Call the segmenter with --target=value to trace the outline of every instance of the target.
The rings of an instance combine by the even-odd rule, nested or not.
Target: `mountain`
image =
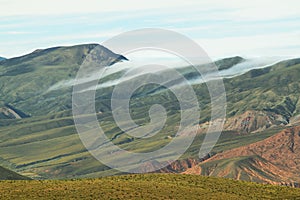
[[[231,68],[233,66],[243,62],[247,60],[239,56],[235,56],[235,57],[226,58],[222,59],[216,61],[215,63],[219,70],[222,70]]]
[[[224,130],[236,132],[237,135],[258,134],[264,134],[275,127],[279,128],[279,133],[272,135],[263,140],[241,145],[236,148],[224,148],[220,151],[215,151],[216,154],[199,164],[188,169],[183,173],[199,174],[213,176],[218,176],[251,181],[299,187],[299,159],[296,152],[300,148],[299,133],[299,109],[300,85],[296,78],[300,75],[300,59],[293,59],[278,63],[272,66],[266,68],[253,70],[245,74],[225,81],[227,91],[228,109],[228,117],[224,126]],[[201,126],[205,129],[205,123]]]
[[[30,180],[30,179],[26,177],[16,173],[0,166],[0,180]]]
[[[219,176],[241,180],[246,180],[267,183],[282,185],[288,185],[296,187],[299,187],[300,179],[299,171],[300,167],[300,126],[295,126],[284,130],[264,140],[248,145],[222,152],[215,155],[197,166],[187,170],[185,173],[197,174],[213,176]]]
[[[220,178],[187,175],[165,174],[140,174],[136,175],[128,175],[107,177],[96,179],[49,180],[43,181],[33,180],[29,182],[15,181],[17,182],[7,181],[0,182],[1,197],[4,199],[37,199],[98,199],[104,199],[231,199],[235,200],[262,199],[297,199],[300,194],[300,190],[295,188],[266,185]]]
[[[127,58],[112,52],[106,48],[97,44],[89,44],[87,45],[80,45],[69,47],[57,47],[37,50],[27,55],[15,58],[5,60],[0,63],[0,87],[2,88],[1,92],[0,107],[9,104],[13,108],[21,111],[27,115],[43,115],[46,113],[53,113],[68,109],[65,107],[70,106],[71,98],[71,93],[68,93],[64,90],[54,93],[47,93],[47,90],[54,84],[71,78],[75,78],[76,73],[87,55],[93,51],[97,53],[96,58],[100,57],[100,64],[105,65],[110,65],[123,60]]]
[[[5,60],[7,58],[1,57],[0,56],[0,61]]]
[[[300,75],[300,59],[293,59],[280,62],[272,66],[260,69],[251,70],[250,72],[232,79],[225,80],[229,110],[229,116],[243,113],[248,110],[257,110],[266,112],[270,112],[281,115],[287,122],[292,116],[300,113],[299,91],[299,83],[296,78]]]
[[[94,44],[69,47],[58,47],[49,49],[39,50],[21,57],[5,60],[0,63],[0,85],[1,89],[0,108],[0,157],[3,161],[3,166],[28,174],[33,178],[43,179],[85,177],[95,177],[120,174],[121,172],[111,169],[95,160],[82,144],[75,129],[71,108],[72,81],[75,77],[77,71],[89,52],[97,46],[100,51],[99,55],[102,65],[110,65],[113,70],[116,63],[127,59],[122,56],[114,53],[104,47]],[[240,75],[224,79],[227,99],[227,118],[223,133],[211,154],[206,156],[206,159],[225,151],[249,145],[266,139],[286,128],[299,116],[300,108],[299,98],[300,88],[298,77],[300,77],[300,59],[292,59],[283,61],[261,69],[255,69]],[[136,90],[130,102],[132,118],[139,124],[145,124],[150,123],[148,113],[150,105],[161,104],[166,108],[168,116],[164,129],[158,134],[146,140],[140,140],[126,134],[115,124],[111,109],[111,98],[113,85],[98,88],[95,96],[97,115],[100,124],[108,137],[121,148],[130,151],[145,152],[155,150],[169,143],[175,135],[174,129],[180,122],[180,107],[171,91],[156,85],[144,86]],[[160,172],[180,173],[192,167],[197,166],[203,161],[198,158],[198,153],[204,138],[204,134],[210,119],[210,97],[206,85],[202,83],[194,83],[193,88],[198,98],[201,109],[201,116],[199,123],[201,129],[194,142],[184,155],[177,161]],[[231,68],[246,61],[240,56],[217,61],[219,67],[223,66],[221,71]],[[107,75],[102,79],[102,83],[110,82],[119,79],[123,71]],[[193,73],[191,67],[178,69],[188,80],[193,80],[198,77],[188,74]],[[177,84],[176,81],[169,84]],[[147,78],[147,74],[143,75]]]

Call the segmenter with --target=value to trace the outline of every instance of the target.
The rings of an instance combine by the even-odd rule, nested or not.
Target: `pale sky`
[[[46,48],[56,46],[89,43],[101,43],[111,37],[126,31],[143,28],[161,28],[173,30],[183,34],[194,40],[213,58],[225,57],[234,55],[249,56],[300,56],[300,0],[260,0],[234,0],[230,1],[220,0],[191,0],[187,1],[171,0],[113,0],[109,1],[97,0],[18,0],[0,0],[0,56],[9,58],[22,55],[33,51],[39,48]]]

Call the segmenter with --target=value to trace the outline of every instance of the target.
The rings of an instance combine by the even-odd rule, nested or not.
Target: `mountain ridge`
[[[0,63],[0,87],[4,87],[1,92],[2,98],[0,98],[0,107],[2,107],[6,104],[9,104],[15,108],[29,115],[35,115],[35,112],[38,111],[38,115],[42,115],[46,112],[56,112],[65,110],[66,100],[70,106],[71,96],[70,94],[66,99],[66,91],[60,91],[60,100],[56,99],[53,99],[53,95],[58,97],[58,94],[44,94],[53,84],[71,77],[75,78],[77,72],[80,66],[88,54],[92,52],[97,53],[97,56],[101,57],[100,64],[108,65],[128,59],[120,55],[112,52],[103,46],[95,44],[87,44],[68,47],[56,47],[48,49],[40,50],[34,52],[23,56],[5,60]],[[63,107],[57,107],[59,103]],[[14,81],[16,77],[19,81]],[[43,110],[40,108],[46,108]]]
[[[218,59],[215,63],[219,70],[229,69],[231,67],[235,65],[243,62],[247,60],[246,59],[240,56],[232,56],[234,57],[229,57],[221,59]]]
[[[62,87],[57,90],[48,91],[50,87],[62,81],[74,79],[77,71],[81,63],[94,46],[83,45],[72,47],[60,47],[47,50],[38,50],[33,54],[0,63],[0,107],[5,108],[3,112],[7,112],[6,105],[25,114],[30,116],[29,118],[15,119],[0,114],[0,146],[1,150],[0,159],[4,161],[5,167],[25,173],[36,179],[52,179],[82,177],[93,177],[107,175],[115,175],[121,173],[103,165],[91,156],[82,144],[76,132],[71,107],[71,87]],[[300,59],[295,59],[277,63],[267,68],[252,70],[236,77],[223,79],[227,94],[227,119],[224,130],[217,144],[207,159],[223,151],[251,144],[267,138],[277,133],[277,130],[286,128],[299,113],[300,109],[299,97],[300,89],[298,78],[300,74],[299,69]],[[99,122],[108,137],[116,144],[128,151],[146,152],[154,150],[169,143],[175,135],[174,127],[177,127],[180,121],[180,107],[174,95],[169,90],[159,90],[158,86],[140,87],[133,96],[130,103],[133,119],[139,124],[149,124],[149,105],[162,104],[166,108],[168,116],[167,124],[161,133],[156,135],[145,142],[129,136],[117,127],[112,116],[110,98],[114,87],[100,88],[96,91],[95,103]],[[179,173],[203,161],[198,159],[199,146],[203,141],[205,131],[199,132],[189,150],[177,161],[161,172]],[[210,96],[205,84],[192,84],[201,108],[201,117],[198,122],[204,131],[210,121]],[[100,48],[100,56],[104,64],[108,65],[119,59],[120,55],[104,50]],[[242,163],[244,167],[254,168],[257,163],[265,164],[266,162],[258,157],[252,157],[249,162],[242,158],[230,163],[238,164]],[[119,76],[112,75],[106,77],[105,81],[118,80]],[[242,59],[233,57],[233,61]]]

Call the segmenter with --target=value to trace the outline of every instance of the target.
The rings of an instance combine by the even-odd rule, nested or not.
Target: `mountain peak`
[[[243,62],[247,60],[239,56],[233,56],[235,57],[230,57],[222,59],[216,61],[215,63],[219,70],[229,69],[230,68],[235,65]]]
[[[38,63],[39,67],[44,66],[68,66],[81,65],[85,58],[89,54],[97,47],[97,55],[101,58],[101,62],[105,65],[111,65],[115,63],[124,60],[128,60],[123,56],[115,53],[103,46],[98,44],[80,44],[82,45],[68,46],[61,46],[43,49],[38,49],[30,53],[23,56],[13,58],[5,60],[1,64],[5,66],[22,65],[22,72],[26,67],[33,68],[35,65],[35,63]]]
[[[83,45],[69,46],[63,46],[55,47],[44,49],[38,49],[26,55],[5,60],[1,62],[2,66],[9,66],[11,70],[13,65],[17,69],[16,73],[21,73],[31,71],[38,67],[39,68],[43,66],[69,66],[67,67],[76,66],[80,66],[88,54],[90,54],[97,46],[97,52],[99,59],[103,65],[111,65],[115,63],[124,60],[128,60],[123,56],[115,53],[111,51],[105,47],[98,44],[81,44]]]

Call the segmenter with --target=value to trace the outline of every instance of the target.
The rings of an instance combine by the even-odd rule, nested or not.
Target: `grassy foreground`
[[[282,186],[265,185],[248,182],[238,181],[226,179],[193,175],[159,174],[148,174],[144,175],[129,175],[109,177],[94,179],[70,180],[48,180],[40,181],[36,180],[26,181],[0,181],[0,198],[3,199],[300,199],[300,189],[291,188]]]

